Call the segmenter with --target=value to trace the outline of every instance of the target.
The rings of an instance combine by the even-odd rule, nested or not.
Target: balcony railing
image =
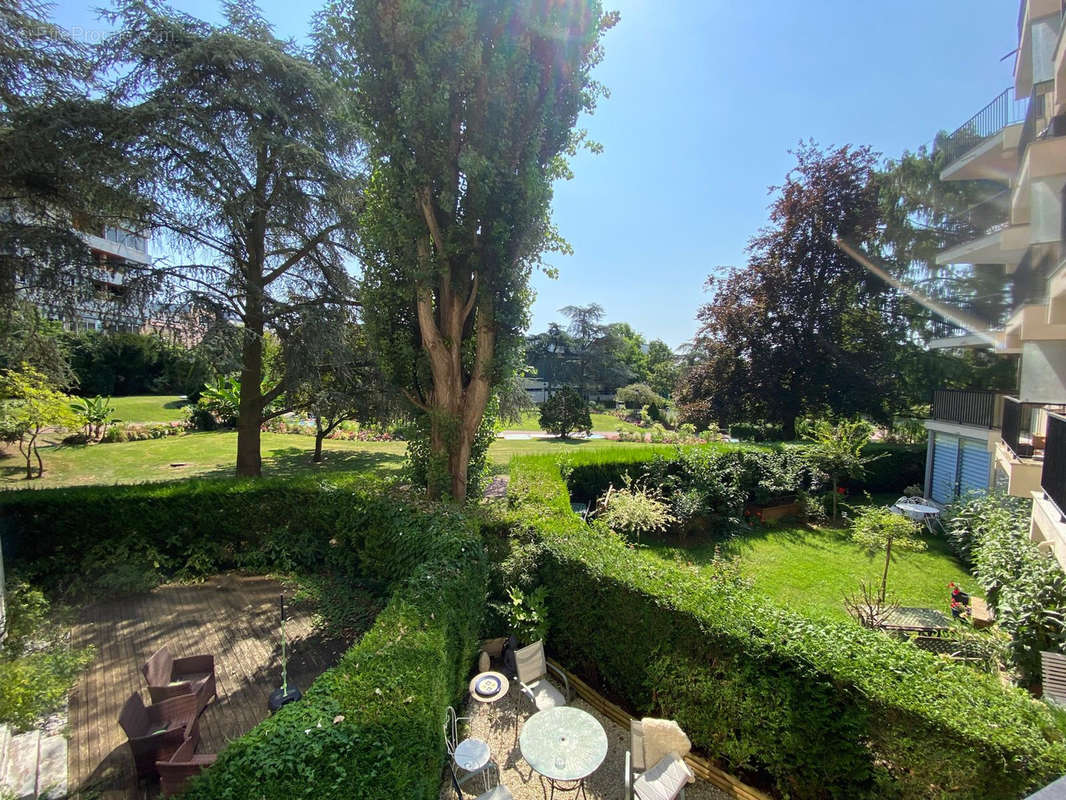
[[[992,429],[999,426],[998,402],[996,393],[992,392],[967,390],[942,390],[934,390],[932,403],[931,416],[936,420]]]
[[[1066,417],[1051,413],[1048,418],[1045,454],[1041,478],[1041,487],[1046,495],[1057,507],[1061,515],[1066,506]]]
[[[1032,435],[1032,407],[1024,404],[1012,397],[1003,396],[1001,439],[1017,458],[1033,458],[1035,445]]]
[[[1001,130],[1008,125],[1023,121],[1026,116],[1028,98],[1015,99],[1013,88],[1007,88],[973,116],[938,144],[938,149],[947,150],[951,157],[957,158]]]

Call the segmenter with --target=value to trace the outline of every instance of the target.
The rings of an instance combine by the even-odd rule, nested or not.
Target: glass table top
[[[606,733],[598,721],[588,713],[574,707],[562,706],[537,712],[524,723],[520,735],[520,749],[523,757],[534,770],[545,777],[556,780],[578,780],[588,776],[598,768],[607,754],[608,744]]]

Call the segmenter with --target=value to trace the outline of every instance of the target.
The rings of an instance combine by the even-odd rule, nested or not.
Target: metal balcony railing
[[[1007,126],[1025,120],[1029,98],[1015,99],[1013,88],[1009,87],[1001,93],[948,136],[938,145],[938,149],[946,150],[952,157],[957,158]]]
[[[933,392],[931,419],[991,429],[999,426],[1000,422],[998,410],[1000,406],[995,392],[968,390],[952,390],[938,389]]]
[[[1041,477],[1041,487],[1044,493],[1057,507],[1061,515],[1066,507],[1066,417],[1050,413],[1048,418],[1044,460]]]
[[[1004,395],[1002,410],[1001,439],[1017,458],[1031,458],[1034,453],[1033,443],[1021,441],[1023,432],[1030,433],[1032,411],[1031,407],[1027,407],[1015,398]]]

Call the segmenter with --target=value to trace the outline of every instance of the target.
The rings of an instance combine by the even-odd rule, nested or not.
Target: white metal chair
[[[443,726],[446,746],[449,757],[450,767],[457,791],[464,784],[480,775],[483,779],[485,788],[489,787],[488,776],[487,772],[496,766],[487,743],[477,739],[471,738],[460,740],[458,736],[459,721],[468,722],[470,717],[458,717],[453,707],[449,706],[446,711],[446,720]],[[472,770],[458,764],[455,757],[456,749],[461,746],[469,748],[472,743],[477,748],[482,748],[487,755],[487,759],[484,765]]]
[[[570,699],[570,688],[565,673],[547,662],[542,640],[515,651],[515,666],[521,692],[529,699],[537,711],[567,705]],[[560,692],[548,679],[549,669],[563,682],[564,693]],[[515,743],[518,737],[517,712],[516,708]]]
[[[625,755],[625,800],[633,800],[634,793],[639,800],[685,800],[685,787],[692,778],[692,774],[683,759],[684,753],[672,752],[662,757],[649,768],[646,764],[642,722],[632,719],[630,727],[631,741]]]
[[[500,782],[499,767],[494,762],[490,762],[490,766],[484,770],[487,784],[491,774],[495,779],[494,785],[478,796],[473,800],[513,800],[513,794]],[[458,800],[464,800],[461,783],[456,774],[453,761],[453,766],[451,771],[453,784]]]
[[[515,652],[517,677],[523,694],[531,701],[538,711],[568,704],[570,697],[570,687],[564,672],[547,662],[543,642],[539,641]],[[565,693],[561,693],[548,680],[548,671],[553,672],[563,683]]]

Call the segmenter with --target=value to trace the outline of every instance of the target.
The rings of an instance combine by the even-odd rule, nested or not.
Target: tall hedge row
[[[100,592],[128,592],[148,589],[164,580],[197,578],[223,570],[340,572],[388,584],[409,575],[416,565],[451,551],[467,534],[449,511],[416,509],[406,498],[390,497],[370,482],[344,487],[325,482],[289,479],[225,480],[214,479],[164,484],[36,490],[0,493],[0,534],[7,563],[33,582],[47,587]]]
[[[346,488],[306,481],[206,481],[167,485],[36,491],[0,495],[0,532],[21,573],[56,587],[75,583],[85,590],[136,588],[173,577],[192,577],[230,568],[334,572],[376,582],[392,595],[366,635],[310,687],[301,701],[289,706],[225,748],[216,764],[193,784],[186,796],[200,800],[290,800],[295,797],[366,798],[437,798],[444,752],[441,728],[446,706],[460,697],[476,651],[484,607],[487,566],[477,524],[453,509],[418,506],[370,487]],[[138,570],[148,570],[148,579],[131,588]]]
[[[287,800],[303,797],[361,800],[368,798],[407,798],[425,800],[439,797],[443,751],[442,728],[445,707],[455,701],[474,660],[484,602],[485,565],[475,558],[434,562],[417,571],[393,595],[369,632],[332,668],[314,682],[302,700],[287,707],[226,747],[219,759],[184,795],[191,800]]]
[[[548,589],[550,649],[567,665],[594,678],[637,713],[677,718],[696,746],[786,798],[1016,798],[1066,772],[1066,745],[1056,719],[1043,705],[981,673],[948,662],[879,633],[845,623],[814,622],[780,611],[746,594],[692,572],[642,559],[614,535],[583,524],[570,510],[567,489],[557,466],[545,459],[520,459],[513,465],[510,495],[516,524],[536,537],[545,549],[539,575]]]

